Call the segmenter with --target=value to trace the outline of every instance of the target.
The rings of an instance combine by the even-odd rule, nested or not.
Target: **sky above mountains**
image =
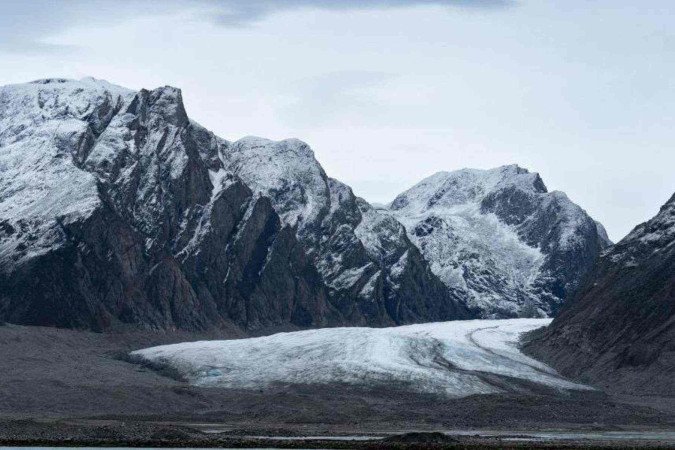
[[[175,1],[3,1],[0,17],[0,85],[48,77],[82,78],[89,75],[135,89],[171,85],[182,88],[189,116],[228,140],[252,134],[277,139],[296,136],[308,142],[329,174],[351,185],[357,194],[373,202],[386,202],[424,177],[438,171],[467,167],[486,168],[515,163],[541,174],[550,190],[562,190],[607,227],[611,237],[617,241],[638,223],[651,217],[675,190],[675,3],[664,0],[637,2],[625,0],[569,1],[482,0],[278,1],[265,0]]]

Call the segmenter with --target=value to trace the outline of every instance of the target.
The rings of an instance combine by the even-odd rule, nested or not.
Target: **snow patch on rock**
[[[49,251],[66,238],[60,228],[63,221],[76,221],[87,217],[100,205],[96,176],[78,167],[86,159],[87,139],[94,141],[120,107],[131,99],[133,92],[103,81],[88,78],[78,81],[55,79],[41,80],[31,83],[0,87],[0,188],[0,219],[4,228],[15,231],[0,241],[0,260],[6,260],[11,255],[15,265]]]

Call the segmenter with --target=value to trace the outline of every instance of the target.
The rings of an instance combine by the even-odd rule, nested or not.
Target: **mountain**
[[[447,287],[466,293],[468,305],[485,317],[496,318],[524,316],[529,317],[554,315],[566,299],[574,295],[581,280],[592,267],[601,250],[611,244],[603,228],[562,192],[548,192],[540,176],[514,165],[488,170],[465,169],[453,172],[440,172],[424,180],[398,196],[387,208],[388,212],[405,226],[409,237],[429,262],[432,270]]]
[[[244,333],[276,328],[351,325],[383,326],[484,317],[542,316],[552,314],[574,290],[608,240],[602,228],[560,192],[548,193],[539,176],[513,165],[488,171],[467,170],[437,174],[400,195],[389,208],[373,207],[340,181],[328,177],[307,144],[294,138],[277,142],[251,136],[232,142],[218,137],[187,116],[179,89],[168,87],[136,92],[98,80],[50,79],[0,88],[0,321],[101,330],[129,326],[153,329],[190,329],[233,328]]]
[[[195,329],[232,327],[246,331],[284,326],[385,325],[472,317],[461,297],[441,284],[397,220],[380,214],[345,185],[327,177],[307,145],[297,140],[275,142],[250,137],[230,144],[189,119],[179,90],[171,87],[135,92],[97,80],[50,79],[4,87],[0,91],[0,321],[102,330],[124,326]]]
[[[540,177],[514,165],[486,171],[468,169],[433,175],[397,197],[388,208],[374,207],[356,196],[348,186],[327,176],[308,144],[295,139],[277,142],[255,137],[248,137],[232,143],[220,139],[217,148],[226,168],[240,177],[255,191],[270,198],[282,220],[296,229],[298,238],[305,245],[342,313],[353,323],[399,324],[414,321],[477,316],[496,318],[513,317],[542,317],[554,315],[563,301],[574,293],[580,280],[591,268],[601,250],[611,244],[603,227],[560,192],[548,192]]]
[[[638,226],[617,244],[606,250],[576,297],[561,310],[560,314],[548,328],[534,336],[526,347],[527,351],[552,363],[564,373],[589,380],[625,392],[641,394],[675,394],[675,195],[673,195],[654,218]]]
[[[256,192],[269,198],[285,224],[293,227],[329,289],[339,311],[353,324],[389,325],[415,322],[470,318],[463,296],[451,289],[447,289],[431,271],[428,264],[414,244],[410,242],[402,225],[390,216],[378,212],[364,200],[356,197],[348,186],[327,176],[308,145],[296,138],[277,142],[255,137],[248,137],[232,143],[219,141],[219,154],[227,169],[241,178]]]
[[[170,87],[134,92],[92,79],[77,81],[51,79],[0,88],[0,321],[102,330],[126,325],[154,329],[196,329],[236,327],[248,330],[282,325],[319,326],[342,322],[316,270],[291,229],[280,220],[269,200],[255,193],[201,146],[205,131],[188,120],[179,90]]]

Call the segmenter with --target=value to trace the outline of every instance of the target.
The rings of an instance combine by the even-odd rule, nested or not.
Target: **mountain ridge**
[[[0,319],[22,323],[103,329],[128,325],[152,328],[183,328],[236,327],[251,331],[280,326],[311,327],[345,324],[375,326],[472,318],[485,312],[467,302],[467,289],[442,282],[425,252],[391,209],[382,210],[355,196],[350,187],[327,175],[309,146],[296,138],[276,141],[250,136],[233,142],[222,139],[189,118],[179,89],[168,86],[136,92],[90,78],[79,81],[51,79],[0,88],[0,270]],[[483,205],[505,230],[514,225],[506,223],[524,207],[537,207],[523,202],[514,209],[505,207],[519,199],[520,191],[498,191]],[[533,189],[547,190],[540,177],[514,165],[493,170],[510,170],[529,179]],[[535,309],[510,312],[503,316],[549,314]],[[595,235],[580,237],[593,248],[600,231],[594,224]],[[570,283],[569,275],[552,274],[555,282]],[[527,235],[511,234],[521,248]]]
[[[0,296],[0,317],[10,322],[103,330],[128,325],[154,329],[259,328],[282,325],[315,326],[341,322],[311,264],[306,258],[293,233],[283,226],[267,199],[257,196],[235,176],[215,189],[209,170],[212,162],[201,158],[198,137],[184,110],[180,90],[169,87],[134,92],[110,88],[108,83],[87,79],[79,82],[58,79],[1,88],[0,100],[3,182],[0,188],[2,218]]]
[[[354,323],[374,323],[384,325],[418,321],[423,317],[441,320],[472,317],[463,305],[463,299],[454,292],[443,288],[415,247],[409,242],[402,227],[398,222],[378,213],[364,200],[356,197],[350,187],[328,176],[307,144],[297,139],[277,141],[256,137],[248,137],[221,146],[221,156],[226,168],[239,176],[255,190],[271,199],[277,211],[286,223],[297,228],[297,234],[332,293],[340,310]]]

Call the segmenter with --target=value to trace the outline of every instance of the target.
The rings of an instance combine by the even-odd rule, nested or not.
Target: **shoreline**
[[[75,448],[79,447],[114,448],[276,448],[337,449],[426,448],[675,448],[675,430],[651,431],[639,436],[641,432],[616,432],[616,436],[608,436],[601,432],[572,432],[550,431],[545,433],[524,431],[500,432],[469,430],[462,432],[410,432],[397,434],[365,436],[240,436],[220,433],[216,434],[205,434],[188,427],[161,427],[153,430],[154,426],[147,427],[144,434],[133,424],[131,433],[124,435],[95,436],[101,429],[89,429],[90,435],[75,438],[42,436],[33,438],[19,437],[12,439],[0,438],[0,447],[44,447]],[[148,437],[147,432],[154,433]]]

